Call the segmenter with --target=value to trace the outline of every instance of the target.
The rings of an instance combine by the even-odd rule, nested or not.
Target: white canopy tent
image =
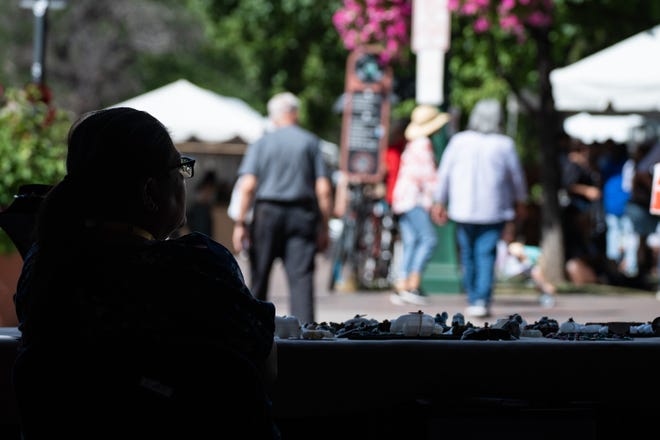
[[[221,153],[242,155],[245,148],[213,148],[223,143],[234,142],[238,138],[245,144],[252,143],[262,136],[270,127],[268,119],[260,114],[243,101],[237,98],[223,96],[199,87],[184,79],[180,79],[174,82],[138,96],[111,106],[116,107],[125,106],[148,112],[158,119],[167,127],[175,143],[186,152],[194,144],[195,149],[202,153]],[[338,145],[322,139],[321,146],[326,163],[333,169],[338,166]],[[199,143],[215,144],[205,146]]]
[[[266,129],[267,119],[243,101],[237,98],[223,96],[199,87],[184,79],[180,80],[112,106],[113,107],[127,106],[148,112],[161,121],[168,129],[175,143],[187,142],[193,140],[203,142],[224,142],[239,138],[246,143],[250,143],[258,139]]]
[[[576,112],[580,111],[597,112],[613,111],[619,113],[660,112],[660,25],[653,28],[630,37],[612,46],[565,67],[553,70],[550,75],[556,109],[560,111]]]
[[[594,115],[584,112],[566,118],[563,123],[564,131],[570,136],[586,144],[601,143],[611,140],[618,143],[625,143],[643,140],[637,138],[644,134],[644,127],[649,123],[641,114],[615,115]]]

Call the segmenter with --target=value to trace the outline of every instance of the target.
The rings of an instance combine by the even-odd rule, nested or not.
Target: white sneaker
[[[408,303],[397,293],[393,293],[391,294],[390,295],[390,302],[395,305],[401,305],[399,306],[408,305]]]
[[[539,300],[541,307],[546,308],[553,308],[555,305],[555,300],[554,295],[548,294],[549,293],[545,293],[541,295]]]
[[[477,318],[482,318],[490,316],[490,314],[489,310],[486,306],[480,305],[471,305],[466,308],[465,313],[466,316]]]
[[[428,305],[430,300],[417,289],[412,290],[401,290],[398,294],[403,300],[410,304],[419,305]]]

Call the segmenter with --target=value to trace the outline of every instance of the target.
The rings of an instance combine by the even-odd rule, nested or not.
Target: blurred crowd
[[[657,138],[649,139],[641,143],[617,143],[611,140],[597,144],[585,144],[576,139],[565,137],[562,146],[562,185],[560,200],[565,241],[566,273],[569,280],[575,284],[601,283],[651,289],[655,286],[658,273],[658,251],[660,247],[660,235],[658,229],[658,217],[650,212],[654,164],[660,162],[660,143]]]

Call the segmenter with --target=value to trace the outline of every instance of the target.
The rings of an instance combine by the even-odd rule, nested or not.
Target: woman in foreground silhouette
[[[247,288],[236,260],[224,246],[197,232],[170,240],[168,236],[185,223],[185,179],[193,176],[195,160],[181,156],[164,126],[148,113],[129,108],[112,108],[86,114],[73,124],[68,138],[67,176],[51,190],[41,205],[36,228],[36,242],[24,265],[16,296],[22,341],[13,376],[24,440],[47,438],[219,438],[229,434],[244,438],[279,438],[273,421],[268,393],[269,365],[273,364],[274,304],[255,299]]]

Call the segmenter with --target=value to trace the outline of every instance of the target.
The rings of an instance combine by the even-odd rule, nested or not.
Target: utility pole
[[[413,0],[413,14],[411,48],[416,55],[416,103],[438,106],[447,105],[444,95],[445,80],[444,76],[445,54],[450,45],[450,14],[446,0]],[[422,286],[430,293],[458,293],[462,290],[455,244],[455,223],[449,222],[443,226],[436,226],[439,243],[423,275]],[[438,162],[440,160],[447,142],[446,128],[431,137]]]
[[[63,9],[66,5],[66,0],[20,0],[20,7],[24,9],[31,9],[34,17],[33,59],[31,69],[32,82],[41,87],[45,86],[45,61],[47,28],[47,14],[49,9]]]

